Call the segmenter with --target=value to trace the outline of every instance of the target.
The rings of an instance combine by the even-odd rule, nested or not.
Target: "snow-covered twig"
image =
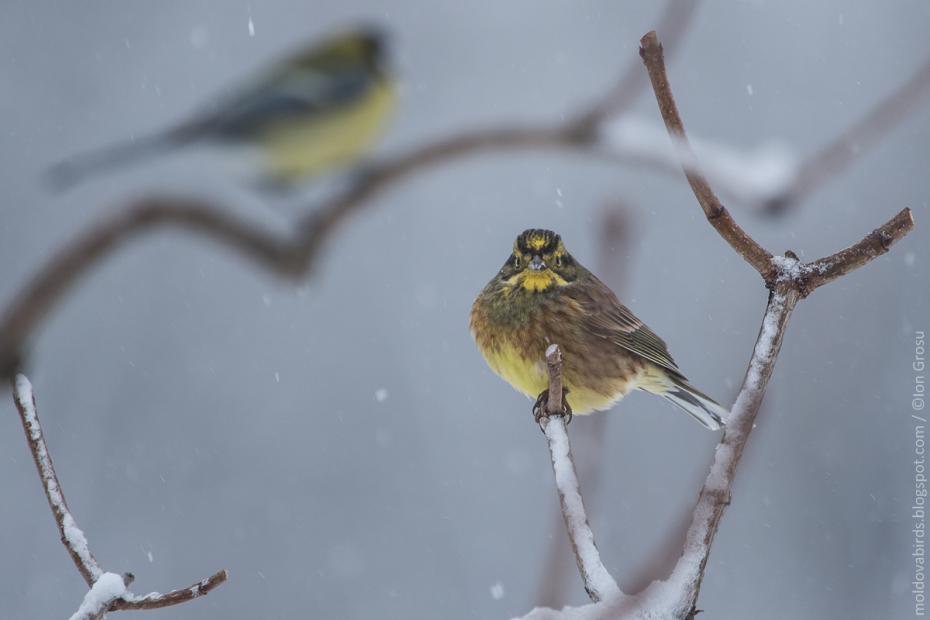
[[[50,507],[56,520],[62,542],[88,586],[93,586],[103,573],[90,550],[85,536],[74,520],[69,510],[45,441],[43,432],[39,421],[31,383],[23,374],[17,374],[12,383],[13,395],[16,407],[19,412],[24,431]]]
[[[594,226],[597,233],[598,274],[614,291],[622,292],[625,287],[624,283],[632,267],[630,256],[633,252],[634,208],[622,201],[612,199],[599,216]],[[600,415],[584,419],[585,423],[577,426],[573,431],[574,454],[579,456],[574,460],[578,479],[584,483],[587,510],[592,511],[601,493],[601,480],[604,469],[603,464],[608,435],[607,428],[614,416]],[[534,602],[541,606],[555,606],[565,599],[565,588],[569,586],[568,564],[563,562],[564,546],[561,536],[549,536],[549,541]],[[559,532],[565,523],[560,508],[551,515],[551,528],[546,531]],[[643,85],[647,81],[643,75]]]
[[[546,359],[549,373],[548,404],[540,422],[546,437],[549,449],[564,521],[574,555],[586,590],[592,601],[596,602],[615,599],[622,595],[615,581],[601,561],[587,518],[573,461],[563,414],[562,395],[562,354],[557,344],[553,344],[546,350]]]
[[[651,584],[639,597],[644,605],[654,601],[661,601],[663,617],[674,618],[691,617],[697,598],[712,542],[725,508],[730,502],[730,489],[738,464],[759,410],[779,352],[788,320],[800,296],[797,289],[785,283],[771,293],[754,349],[739,393],[731,409],[724,436],[716,447],[715,458],[699,496],[686,537],[683,553],[668,579]]]
[[[178,589],[163,593],[152,592],[141,596],[129,593],[112,604],[112,610],[132,610],[155,609],[171,606],[186,602],[205,595],[228,579],[228,574],[225,570],[221,570],[209,577],[185,588]]]
[[[208,593],[214,588],[226,581],[228,576],[225,570],[219,571],[210,577],[188,587],[163,594],[153,593],[142,596],[135,595],[127,589],[133,579],[131,572],[121,576],[104,571],[98,564],[90,550],[87,540],[70,513],[47,446],[38,416],[32,385],[25,375],[17,373],[12,382],[13,397],[50,507],[56,520],[63,544],[71,556],[78,570],[90,588],[77,612],[71,616],[71,620],[95,620],[102,617],[107,611],[155,609],[183,603]]]

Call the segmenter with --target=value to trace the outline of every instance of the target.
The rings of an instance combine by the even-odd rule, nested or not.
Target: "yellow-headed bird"
[[[381,132],[394,105],[393,82],[386,68],[385,36],[375,29],[367,28],[343,33],[316,44],[272,66],[219,101],[207,111],[176,127],[144,138],[83,154],[54,166],[48,173],[48,180],[57,188],[64,188],[97,172],[134,162],[165,151],[195,143],[212,142],[222,145],[258,146],[265,163],[263,175],[271,185],[288,185],[354,161],[369,149]]]
[[[640,389],[663,397],[685,411],[706,427],[715,430],[722,427],[728,412],[714,400],[692,386],[678,368],[662,340],[620,303],[609,288],[568,253],[559,235],[549,230],[531,229],[519,235],[505,264],[479,295],[472,306],[470,326],[479,349],[490,367],[517,390],[537,400],[537,408],[541,409],[547,397],[548,378],[545,352],[549,345],[558,344],[564,354],[563,379],[569,413],[582,414],[609,408],[633,389]]]

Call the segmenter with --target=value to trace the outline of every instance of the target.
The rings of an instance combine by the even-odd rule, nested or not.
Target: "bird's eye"
[[[555,262],[556,266],[560,268],[563,267],[564,262],[562,256],[557,256]]]
[[[514,257],[513,264],[514,268],[520,269],[521,265],[521,261],[519,257]]]

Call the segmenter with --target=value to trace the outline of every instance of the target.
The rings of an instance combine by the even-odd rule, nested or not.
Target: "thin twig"
[[[563,415],[562,396],[562,355],[557,343],[547,349],[546,358],[549,375],[548,401],[544,415],[540,420],[549,447],[556,484],[566,528],[579,571],[590,599],[594,602],[621,597],[620,589],[601,561],[587,518],[575,470]]]
[[[157,593],[152,593],[141,596],[129,594],[113,603],[109,609],[113,610],[140,610],[161,608],[175,605],[186,602],[205,595],[228,579],[228,574],[226,570],[221,570],[209,577],[186,588],[174,590],[163,594]]]
[[[37,413],[35,398],[30,381],[20,373],[12,381],[13,397],[47,500],[55,519],[60,535],[61,541],[71,557],[77,569],[88,586],[93,586],[104,572],[100,567],[89,548],[88,543],[82,531],[78,527],[69,510],[48,449]]]
[[[722,204],[709,185],[703,174],[696,170],[683,167],[688,181],[708,221],[731,246],[738,253],[768,281],[773,275],[771,260],[772,255],[760,245],[739,226]],[[641,38],[640,54],[648,72],[663,120],[672,138],[680,144],[676,145],[693,159],[688,146],[688,142],[683,123],[678,113],[677,106],[668,83],[663,52],[655,31],[651,31]]]
[[[133,594],[127,589],[134,578],[131,573],[120,575],[104,572],[95,560],[83,533],[74,520],[68,508],[44,438],[36,407],[36,402],[31,383],[25,375],[17,374],[12,382],[13,397],[50,507],[56,520],[62,541],[80,573],[90,587],[79,610],[72,616],[72,620],[94,620],[101,617],[106,611],[154,609],[183,603],[206,594],[227,580],[227,572],[223,570],[191,586],[164,594],[154,593],[139,597]]]
[[[595,224],[599,275],[615,292],[622,293],[632,264],[628,255],[632,253],[631,242],[633,236],[633,210],[623,202],[614,200],[603,210]],[[574,434],[574,459],[578,480],[586,486],[586,508],[590,514],[596,515],[599,495],[603,494],[601,481],[604,470],[603,462],[608,435],[607,429],[614,416],[608,415],[592,416],[579,426]],[[545,607],[556,607],[565,601],[565,590],[569,584],[567,580],[569,564],[564,561],[564,543],[561,536],[550,536],[537,591],[534,601],[538,605]],[[546,531],[557,532],[564,526],[561,508],[551,514],[552,526]],[[636,65],[639,75],[643,73],[637,61]]]
[[[886,253],[894,243],[902,238],[914,228],[914,220],[910,208],[905,208],[887,222],[870,233],[857,243],[831,255],[811,262],[803,266],[802,281],[802,294],[806,295],[826,283],[864,265],[876,257]]]
[[[866,151],[877,143],[913,111],[919,109],[917,105],[930,87],[930,58],[927,58],[908,80],[867,111],[865,115],[833,140],[813,154],[802,166],[793,184],[767,205],[766,210],[771,213],[779,212],[807,197],[827,181],[835,177],[854,162]]]

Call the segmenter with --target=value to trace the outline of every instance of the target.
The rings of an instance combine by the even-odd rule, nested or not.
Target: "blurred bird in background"
[[[394,85],[386,66],[386,36],[376,28],[360,28],[336,35],[315,44],[272,66],[215,103],[206,111],[175,127],[147,137],[85,153],[62,162],[48,170],[46,179],[55,189],[64,189],[93,175],[192,144],[215,143],[225,147],[237,146],[258,147],[262,162],[259,176],[262,184],[274,187],[288,187],[332,169],[351,164],[364,155],[380,135],[394,106]]]
[[[538,419],[544,413],[548,394],[548,375],[545,352],[549,345],[558,343],[564,355],[563,378],[566,396],[564,404],[569,415],[608,409],[634,388],[661,396],[686,412],[708,429],[715,430],[723,427],[728,411],[688,382],[669,353],[665,343],[616,298],[609,288],[568,253],[559,235],[549,230],[529,229],[519,235],[506,262],[478,296],[472,307],[470,325],[479,349],[490,367],[517,390],[537,400],[535,410]]]

